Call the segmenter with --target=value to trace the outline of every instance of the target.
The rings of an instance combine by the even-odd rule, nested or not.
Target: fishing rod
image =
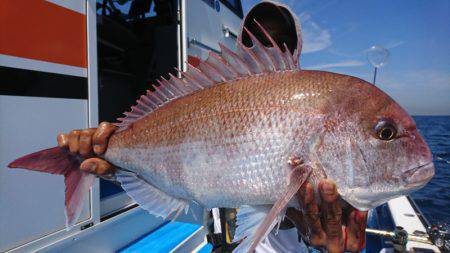
[[[448,230],[443,229],[444,225],[442,226],[433,226],[429,228],[428,234],[424,233],[421,235],[409,234],[400,226],[396,227],[394,231],[389,231],[367,228],[365,233],[373,235],[380,236],[391,239],[393,243],[394,251],[397,252],[406,252],[406,245],[408,241],[417,242],[437,246],[443,252],[450,252],[450,235]]]
[[[397,231],[397,234],[396,231],[397,229],[393,231],[389,231],[381,230],[366,228],[366,233],[369,234],[380,236],[392,239],[400,237],[400,238],[405,237],[407,238],[407,241],[411,241],[429,244],[434,245],[429,239],[428,236],[420,236],[409,234],[408,235],[405,230],[405,233],[407,234],[403,234],[403,233],[399,235]]]

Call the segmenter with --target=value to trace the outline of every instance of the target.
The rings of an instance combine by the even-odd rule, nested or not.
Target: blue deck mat
[[[211,253],[211,251],[213,247],[211,244],[207,243],[206,245],[201,248],[201,249],[196,252],[198,253]]]
[[[172,222],[164,225],[149,233],[149,234],[119,251],[121,253],[131,253],[164,252],[168,252],[176,247],[180,243],[198,229],[201,227],[195,224],[186,223],[180,222]]]

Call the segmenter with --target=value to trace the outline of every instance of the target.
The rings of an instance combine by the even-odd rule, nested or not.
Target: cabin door
[[[175,68],[180,68],[181,57],[179,48],[181,43],[180,1],[174,0],[165,1],[143,0],[115,1],[97,0],[97,52],[98,74],[98,101],[99,121],[116,122],[117,118],[124,116],[123,112],[130,111],[130,107],[136,104],[136,100],[148,90],[152,88],[152,84],[157,84],[156,79],[162,76],[168,78],[169,73],[176,74]],[[133,206],[134,202],[125,194],[120,186],[105,180],[100,179],[100,214],[103,219],[111,217],[127,208]]]
[[[17,169],[13,170],[6,168],[8,163],[21,156],[40,150],[56,146],[56,134],[74,129],[88,127],[89,116],[88,109],[88,79],[86,13],[86,2],[60,0],[34,1],[3,1],[0,5],[0,163],[0,252],[8,251],[29,252],[50,242],[79,231],[79,227],[92,221],[90,197],[85,200],[85,207],[76,228],[71,231],[65,231],[64,197],[64,176],[53,175]]]

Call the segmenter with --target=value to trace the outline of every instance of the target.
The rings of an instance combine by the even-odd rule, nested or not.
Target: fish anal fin
[[[289,179],[289,183],[284,194],[272,207],[258,228],[253,236],[248,252],[253,252],[261,240],[264,239],[267,235],[274,227],[277,223],[277,219],[284,210],[289,202],[307,180],[313,169],[308,165],[302,163],[295,166],[292,171]]]
[[[184,210],[188,207],[188,202],[174,197],[167,194],[140,178],[135,173],[124,171],[119,171],[116,175],[117,182],[120,182],[122,187],[131,198],[145,210],[151,214],[166,219],[174,212],[176,212],[174,219]]]

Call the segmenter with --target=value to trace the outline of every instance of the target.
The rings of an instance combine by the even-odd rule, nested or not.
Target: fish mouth
[[[376,190],[365,187],[358,187],[349,189],[347,192],[342,192],[341,197],[349,204],[360,211],[364,211],[372,209],[386,202],[391,199],[404,195],[406,195],[424,186],[434,175],[435,170],[434,167],[433,162],[427,162],[407,170],[394,177],[402,183],[396,187],[392,187],[389,182],[384,182],[388,185],[383,185],[380,189]]]
[[[434,165],[431,161],[422,165],[415,167],[404,172],[401,176],[405,183],[406,182],[408,187],[415,187],[422,186],[428,182],[434,175],[434,171],[435,171]]]

